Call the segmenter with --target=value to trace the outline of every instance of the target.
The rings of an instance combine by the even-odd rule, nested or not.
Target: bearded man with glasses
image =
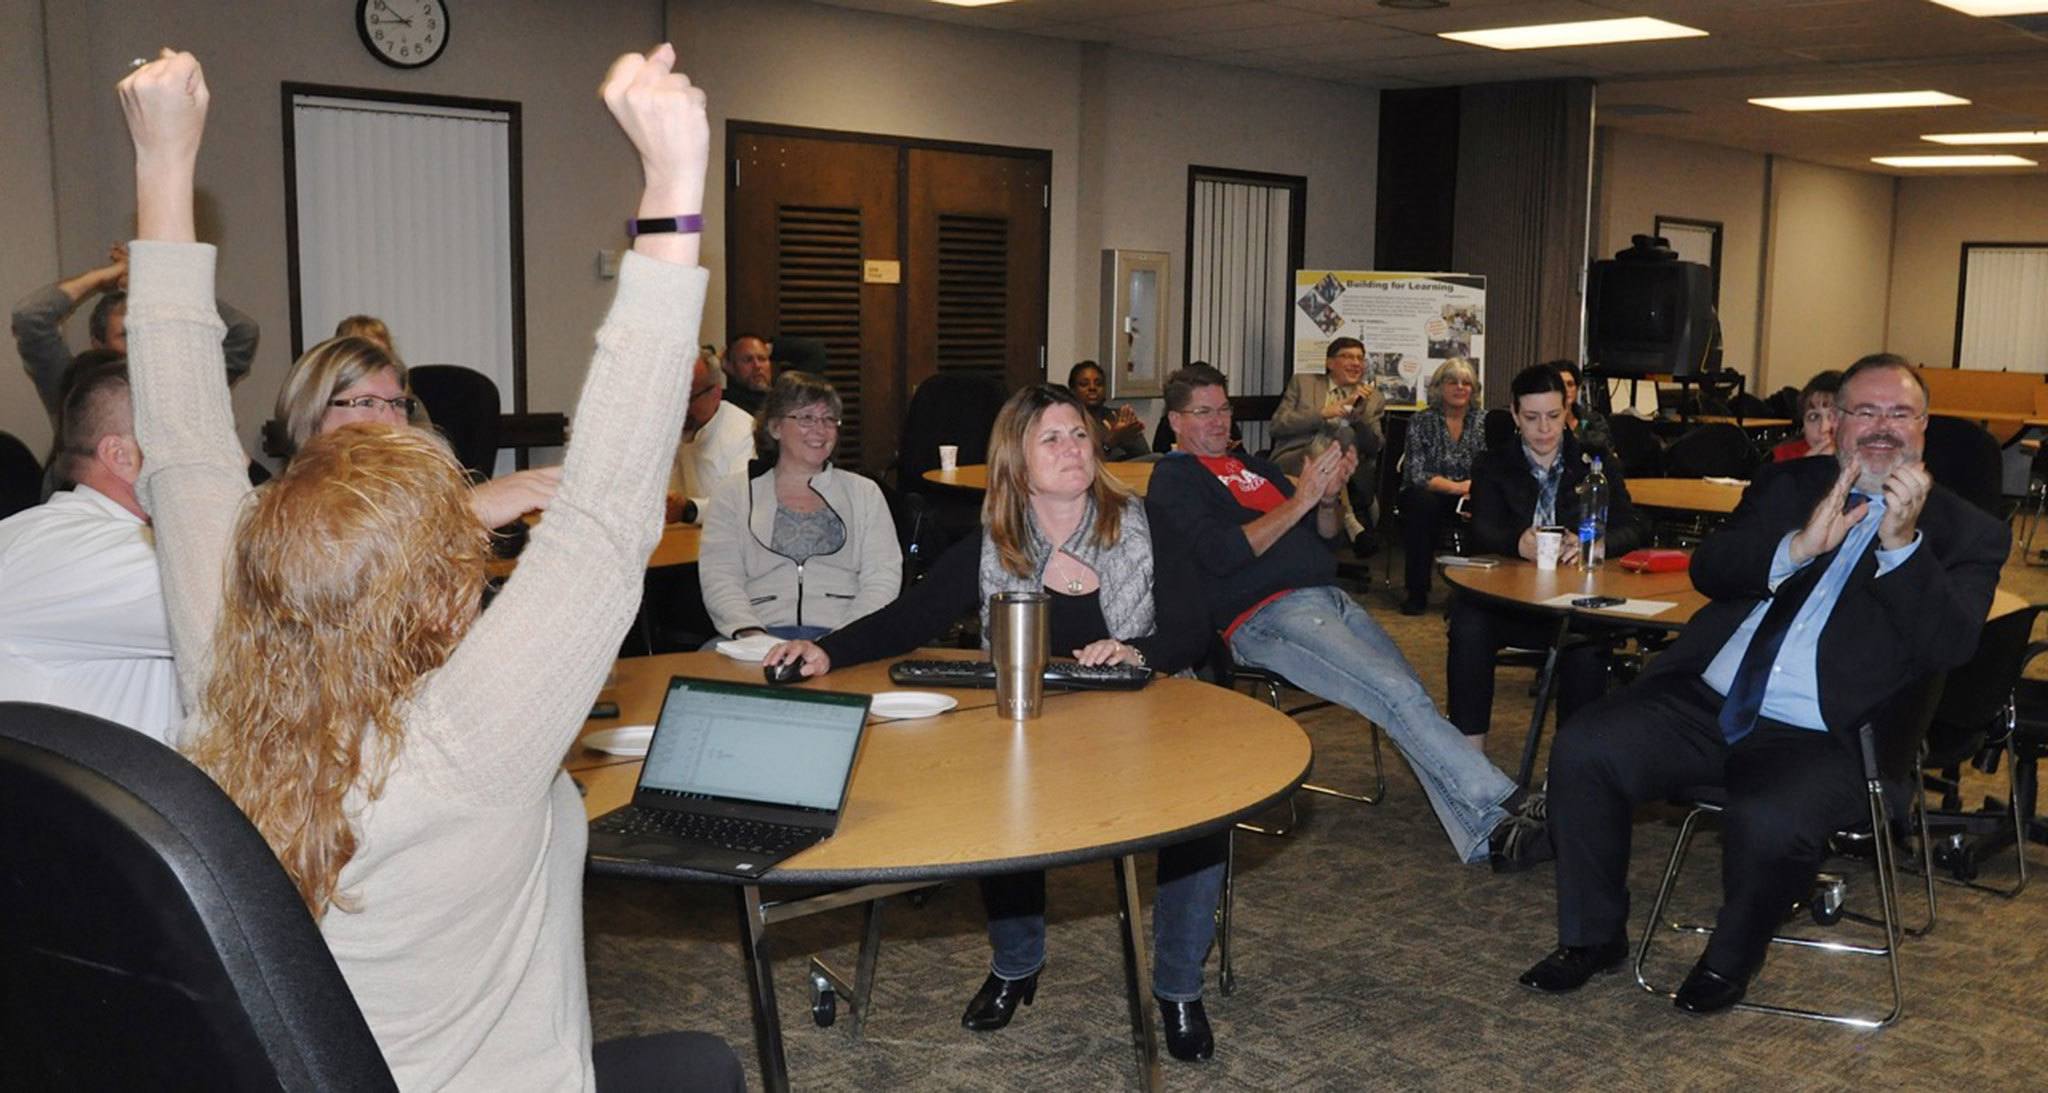
[[[1676,993],[1675,1005],[1693,1014],[1719,1011],[1740,1002],[1779,922],[1811,886],[1832,831],[1862,815],[1864,786],[1858,731],[1903,691],[1973,655],[2009,547],[2007,528],[1931,478],[1921,460],[1928,404],[1925,384],[1901,357],[1877,353],[1847,369],[1834,402],[1834,453],[1774,465],[1756,476],[1727,524],[1701,544],[1690,563],[1694,587],[1711,598],[1636,685],[1581,710],[1557,734],[1549,785],[1549,815],[1558,864],[1558,948],[1522,975],[1521,984],[1547,993],[1575,990],[1595,974],[1618,968],[1627,955],[1627,867],[1633,807],[1695,785],[1725,786],[1723,908],[1704,954]],[[1915,727],[1878,718],[1878,754],[1897,754],[1895,735]]]

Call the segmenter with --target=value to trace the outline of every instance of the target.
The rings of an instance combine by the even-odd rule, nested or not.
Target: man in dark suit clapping
[[[1558,735],[1551,768],[1548,820],[1557,851],[1559,947],[1520,977],[1522,984],[1548,993],[1572,990],[1626,958],[1627,869],[1632,807],[1694,784],[1725,785],[1723,903],[1713,938],[1675,998],[1679,1008],[1703,1014],[1739,1002],[1780,920],[1812,884],[1830,831],[1862,815],[1862,774],[1857,732],[1886,702],[1931,673],[1963,663],[1975,648],[2009,546],[2007,529],[1931,479],[1920,460],[1928,408],[1925,386],[1901,358],[1877,354],[1847,371],[1837,398],[1837,453],[1784,464],[1752,483],[1726,527],[1702,543],[1691,562],[1694,585],[1711,599],[1637,685],[1581,710]]]

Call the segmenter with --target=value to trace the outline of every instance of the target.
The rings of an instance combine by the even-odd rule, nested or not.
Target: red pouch
[[[1664,548],[1646,548],[1632,551],[1618,560],[1618,566],[1633,572],[1646,573],[1661,573],[1687,570],[1689,566],[1689,553],[1683,550]]]

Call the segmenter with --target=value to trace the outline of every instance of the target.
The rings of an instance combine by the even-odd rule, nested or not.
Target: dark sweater
[[[1241,505],[1233,493],[1194,456],[1178,451],[1158,462],[1149,484],[1146,505],[1159,554],[1179,553],[1191,559],[1206,595],[1210,626],[1220,631],[1248,608],[1281,591],[1334,584],[1336,574],[1335,540],[1323,540],[1316,531],[1314,515],[1304,517],[1262,553],[1254,553],[1242,527],[1263,514]],[[1255,456],[1240,456],[1248,470],[1268,479],[1284,496],[1293,496],[1293,485],[1277,465]]]
[[[1470,499],[1474,552],[1517,557],[1520,537],[1533,521],[1540,490],[1518,436],[1501,449],[1491,450],[1474,463]],[[1620,470],[1608,459],[1601,466],[1610,488],[1605,556],[1614,560],[1647,542],[1646,524],[1631,502]],[[1567,432],[1559,456],[1564,465],[1555,505],[1555,522],[1575,536],[1580,514],[1578,487],[1591,472],[1576,438]]]
[[[979,610],[982,600],[979,578],[982,538],[978,535],[961,540],[945,551],[925,579],[885,606],[818,640],[835,669],[902,654],[930,641],[962,616]],[[1155,528],[1154,595],[1155,624],[1153,634],[1129,640],[1156,672],[1173,673],[1194,665],[1208,650],[1209,633],[1200,611],[1197,591],[1186,558],[1177,551],[1159,550],[1161,539]],[[1049,613],[1049,653],[1055,657],[1067,657],[1090,642],[1111,637],[1096,593],[1080,596],[1053,593]]]

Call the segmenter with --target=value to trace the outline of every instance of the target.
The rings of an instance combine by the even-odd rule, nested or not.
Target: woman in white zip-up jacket
[[[704,602],[719,634],[738,638],[763,632],[784,638],[816,638],[893,601],[901,586],[901,551],[886,502],[876,482],[829,465],[837,443],[842,402],[828,381],[793,370],[776,378],[756,428],[756,446],[767,467],[727,480],[714,495],[704,519],[699,568]]]

